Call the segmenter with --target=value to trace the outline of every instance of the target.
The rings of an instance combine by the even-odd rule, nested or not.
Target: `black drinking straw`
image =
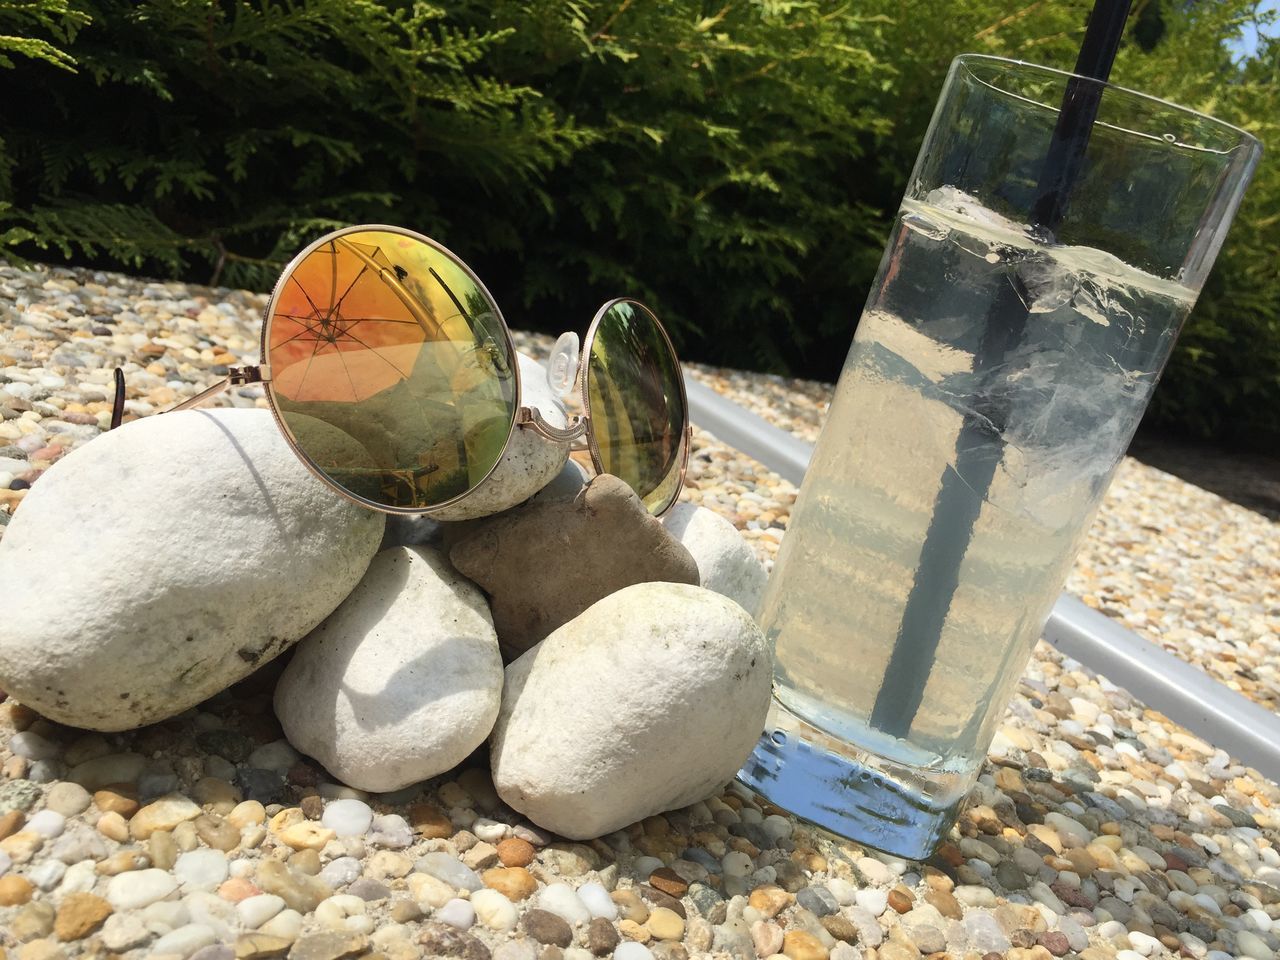
[[[944,623],[958,585],[960,568],[972,538],[972,530],[1004,452],[1003,430],[1009,419],[1008,399],[988,396],[964,417],[957,439],[954,465],[945,469],[915,576],[881,688],[870,716],[871,726],[896,737],[906,738],[921,704]],[[1028,221],[1054,235],[1063,219],[1084,158],[1106,81],[1117,53],[1131,0],[1095,0],[1074,72],[1068,81],[1040,176]],[[1005,284],[990,309],[973,373],[979,376],[1000,365],[1022,339],[1028,316],[1026,307],[1011,284]]]

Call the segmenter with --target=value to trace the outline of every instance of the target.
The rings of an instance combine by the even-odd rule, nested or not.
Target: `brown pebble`
[[[6,932],[21,942],[26,942],[50,935],[53,930],[55,915],[54,907],[46,901],[34,901],[24,906],[11,918]]]
[[[115,812],[106,812],[97,821],[96,828],[99,832],[110,839],[123,843],[129,840],[129,832],[127,822],[121,815]]]
[[[0,778],[7,780],[14,780],[25,779],[28,771],[29,763],[26,758],[19,756],[10,756],[0,767]],[[14,495],[14,491],[0,491],[0,507],[5,501],[5,497]],[[18,491],[18,495],[25,495],[25,491]]]
[[[620,942],[620,935],[609,921],[599,916],[590,921],[586,933],[586,947],[593,954],[597,956],[611,955]]]
[[[24,877],[13,874],[8,874],[0,878],[0,906],[12,906],[24,904],[30,900],[34,890],[33,885]]]
[[[928,865],[924,865],[922,873],[923,878],[927,886],[932,890],[938,890],[948,892],[954,889],[954,880],[949,876],[935,867]]]
[[[567,922],[557,915],[545,910],[535,908],[525,912],[520,922],[521,927],[525,933],[540,943],[564,947],[569,947],[573,937],[572,930]]]
[[[646,925],[653,938],[664,941],[678,941],[683,938],[685,927],[685,919],[669,909],[664,907],[657,907],[651,913]]]
[[[234,942],[233,947],[237,960],[270,960],[286,957],[293,942],[285,938],[254,932],[239,935]]]
[[[304,849],[296,852],[288,858],[288,863],[291,868],[307,876],[314,876],[318,875],[322,867],[319,855],[316,849]]]
[[[73,941],[83,939],[99,927],[113,912],[112,908],[106,900],[90,893],[76,892],[66,896],[57,910],[54,927],[55,935],[62,941]]]
[[[537,881],[529,871],[522,867],[511,867],[509,868],[491,868],[484,871],[481,875],[482,882],[488,887],[498,891],[512,901],[517,902],[526,899],[537,890]]]
[[[782,953],[792,960],[827,960],[829,953],[826,947],[813,935],[805,931],[792,929],[785,933]]]
[[[686,909],[681,901],[664,892],[646,884],[640,884],[636,888],[641,897],[656,907],[666,908],[677,914],[682,920],[687,918]]]
[[[1014,948],[1023,949],[1027,949],[1035,945],[1036,941],[1036,932],[1025,928],[1014,929],[1008,936],[1010,943]]]
[[[324,801],[319,795],[310,795],[302,798],[299,805],[304,814],[308,820],[320,820],[323,814],[324,808]]]
[[[647,921],[649,914],[649,910],[635,891],[631,889],[616,889],[611,894],[611,898],[618,907],[621,919],[640,925]]]
[[[648,928],[630,919],[624,919],[619,922],[618,928],[621,935],[631,941],[642,943],[647,943],[652,939],[652,935]]]
[[[966,858],[957,845],[953,843],[943,843],[933,855],[944,864],[954,869],[958,867],[966,862]]]
[[[369,952],[369,938],[363,933],[350,933],[334,931],[323,933],[309,933],[295,941],[288,953],[296,960],[346,960],[350,957],[363,956]]]
[[[139,803],[136,799],[110,787],[96,791],[93,796],[94,803],[100,811],[117,813],[126,820],[130,819],[139,809]]]
[[[408,812],[408,819],[415,832],[426,839],[447,839],[453,836],[455,831],[451,821],[440,809],[430,803],[420,802],[410,805]]]
[[[851,944],[856,942],[858,938],[857,928],[846,918],[838,914],[831,914],[821,918],[820,922],[830,935],[837,939]]]
[[[220,816],[211,814],[202,814],[192,822],[198,836],[207,846],[226,852],[234,850],[240,844],[240,831]]]
[[[1037,938],[1038,944],[1046,949],[1051,954],[1056,957],[1061,957],[1070,951],[1070,944],[1066,935],[1060,932],[1053,931],[1040,934]]]
[[[44,844],[46,838],[42,834],[29,830],[22,830],[0,842],[0,850],[7,854],[13,862],[21,864],[29,862]]]
[[[508,837],[499,842],[497,846],[498,857],[503,865],[507,867],[527,867],[535,859],[536,851],[532,844],[520,837]]]
[[[104,876],[115,876],[122,873],[149,868],[152,864],[150,857],[144,852],[136,848],[123,849],[97,863],[96,868],[97,873]]]
[[[172,868],[177,858],[178,850],[172,834],[167,831],[155,831],[147,842],[150,855],[154,866],[158,868],[168,870]]]
[[[777,886],[771,885],[764,885],[753,890],[749,897],[749,905],[755,909],[766,919],[772,919],[794,901],[794,896]]]
[[[16,810],[12,810],[0,816],[0,841],[7,838],[20,830],[25,823],[25,816],[22,811]]]
[[[963,908],[953,894],[946,890],[934,889],[925,894],[924,898],[925,902],[934,907],[943,916],[950,919],[959,920],[963,919]]]
[[[675,898],[683,897],[688,891],[690,885],[677,873],[669,867],[661,867],[650,873],[649,884],[653,887]]]
[[[899,914],[904,914],[911,910],[914,902],[914,898],[911,892],[900,886],[889,891],[887,899],[889,907],[896,911]]]
[[[39,714],[33,709],[17,702],[9,701],[7,704],[8,720],[17,732],[26,731],[39,717]]]
[[[423,910],[417,903],[410,899],[400,898],[393,901],[389,909],[389,915],[394,922],[404,924],[418,920],[423,917]]]

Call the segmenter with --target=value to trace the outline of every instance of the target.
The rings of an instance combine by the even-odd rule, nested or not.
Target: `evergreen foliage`
[[[456,250],[487,280],[515,326],[582,330],[596,303],[624,292],[652,301],[690,359],[835,378],[948,63],[959,51],[985,52],[1070,68],[1082,34],[1089,2],[751,0],[568,0],[0,0],[0,71],[5,117],[0,144],[0,245],[9,257],[57,259],[264,289],[293,252],[324,229],[351,222],[392,222],[432,234]],[[1274,149],[1262,167],[1160,390],[1153,416],[1206,434],[1280,437],[1280,214],[1280,157]],[[1245,19],[1262,17],[1260,0],[1137,0],[1113,80],[1207,111],[1280,146],[1280,43],[1265,41],[1257,58],[1235,65],[1227,45]]]

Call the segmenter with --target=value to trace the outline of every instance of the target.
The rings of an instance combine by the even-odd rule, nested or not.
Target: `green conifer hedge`
[[[337,224],[377,221],[407,225],[437,237],[468,260],[493,289],[513,325],[554,331],[584,328],[596,303],[623,292],[647,298],[668,322],[685,356],[728,365],[835,378],[949,60],[960,51],[985,52],[1070,68],[1089,3],[974,0],[814,0],[568,0],[440,0],[0,0],[0,246],[9,257],[69,261],[265,290],[285,259],[308,239]],[[1243,125],[1272,146],[1157,396],[1153,417],[1184,430],[1260,443],[1280,438],[1280,43],[1264,42],[1257,58],[1233,63],[1230,41],[1266,0],[1137,0],[1113,79]]]

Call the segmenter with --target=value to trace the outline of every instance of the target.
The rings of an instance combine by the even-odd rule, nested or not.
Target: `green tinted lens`
[[[636,491],[652,514],[659,515],[669,508],[679,495],[687,441],[687,418],[680,366],[666,333],[652,312],[637,302],[623,299],[611,305],[599,319],[590,346],[587,369],[587,396],[592,427],[591,444],[602,470],[623,479]]]
[[[489,294],[462,262],[424,237],[388,228],[358,228],[329,235],[290,265],[280,280],[268,310],[266,337],[272,399],[298,450],[332,483],[371,506],[409,512],[429,509],[456,498],[481,482],[499,461],[514,424],[516,408],[515,362],[509,335]]]

